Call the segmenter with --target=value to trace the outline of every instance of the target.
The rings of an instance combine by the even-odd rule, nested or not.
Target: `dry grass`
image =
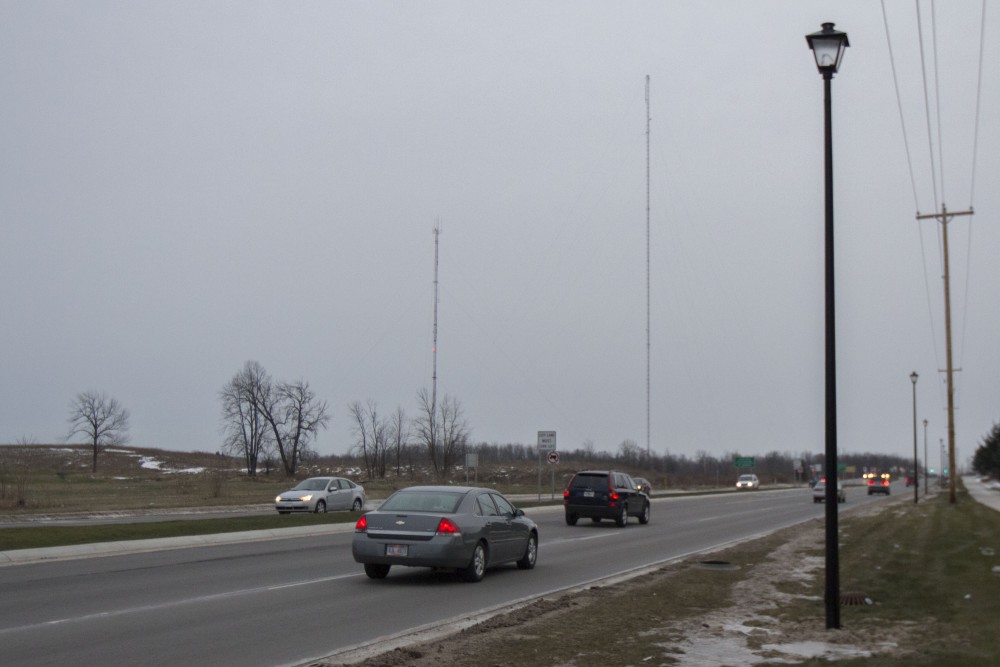
[[[262,505],[271,503],[275,495],[288,488],[289,479],[279,472],[259,473],[254,479],[246,476],[239,459],[203,452],[185,452],[129,447],[116,447],[100,453],[97,473],[92,472],[92,451],[84,445],[36,445],[31,447],[0,446],[0,519],[12,520],[40,514],[111,511],[142,511],[192,507]],[[317,474],[356,474],[356,470],[302,466],[302,476]]]

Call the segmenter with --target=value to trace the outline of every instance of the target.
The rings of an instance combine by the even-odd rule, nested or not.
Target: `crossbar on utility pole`
[[[974,210],[970,207],[968,211],[948,212],[943,203],[941,213],[929,214],[922,215],[917,213],[916,220],[935,219],[942,223],[944,266],[945,325],[946,331],[946,367],[947,389],[948,427],[949,504],[956,504],[955,433],[954,406],[954,393],[952,351],[949,258],[947,227],[952,218],[959,216],[970,216],[974,214]]]

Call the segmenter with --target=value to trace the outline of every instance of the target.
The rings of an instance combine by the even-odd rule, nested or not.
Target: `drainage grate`
[[[855,606],[872,605],[873,601],[865,593],[859,592],[848,592],[841,594],[840,599],[841,605],[848,606]]]
[[[698,566],[705,569],[722,570],[732,570],[739,569],[740,566],[726,561],[712,560],[698,562]]]

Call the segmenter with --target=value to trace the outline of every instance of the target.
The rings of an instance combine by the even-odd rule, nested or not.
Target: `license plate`
[[[589,498],[591,498],[595,496],[595,495],[594,491],[590,490],[588,490],[583,492],[583,496]]]
[[[403,557],[407,557],[408,545],[395,545],[391,544],[386,546],[386,556]]]

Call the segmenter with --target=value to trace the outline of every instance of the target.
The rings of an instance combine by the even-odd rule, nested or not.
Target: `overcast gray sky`
[[[841,452],[912,453],[912,371],[918,371],[918,418],[927,420],[932,464],[946,432],[945,349],[940,223],[915,221],[915,213],[976,208],[950,225],[959,459],[967,458],[1000,415],[1000,218],[1000,6],[987,4],[981,99],[977,95],[982,2],[884,2],[903,112],[901,120],[881,3],[872,1],[472,2],[0,2],[0,441],[62,442],[71,399],[84,389],[108,392],[131,410],[133,445],[213,452],[221,444],[218,392],[248,359],[259,361],[277,380],[305,379],[328,404],[333,420],[316,445],[321,454],[346,452],[352,442],[347,403],[368,400],[415,415],[417,390],[432,383],[434,227],[440,223],[438,391],[459,398],[476,441],[535,443],[537,430],[556,430],[560,449],[578,448],[586,439],[611,452],[626,438],[646,446],[646,75],[651,79],[651,448],[682,454],[823,450],[823,85],[803,36],[831,20],[852,42],[833,85],[839,438]],[[919,47],[917,7],[923,20],[924,62]],[[928,73],[929,124],[921,71]],[[910,181],[903,124],[914,170]]]

